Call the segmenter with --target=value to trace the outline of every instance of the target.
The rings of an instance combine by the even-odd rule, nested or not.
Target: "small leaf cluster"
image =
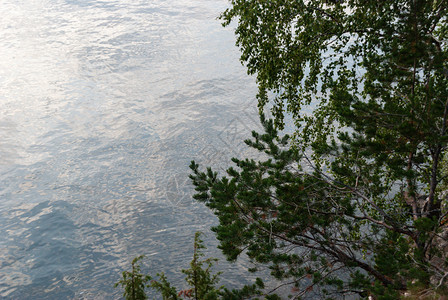
[[[131,271],[122,271],[122,279],[118,281],[115,285],[115,287],[121,286],[124,290],[123,297],[127,300],[142,300],[147,299],[145,291],[148,282],[152,279],[150,276],[141,274],[141,268],[138,262],[145,257],[142,255],[133,259],[131,264],[132,266]]]
[[[256,295],[263,295],[262,291],[264,284],[261,279],[257,278],[256,282],[252,285],[247,285],[240,289],[229,290],[223,286],[218,286],[220,272],[213,274],[212,271],[213,263],[218,260],[214,258],[201,259],[204,256],[203,249],[206,249],[200,237],[201,233],[197,232],[194,239],[194,247],[193,258],[190,264],[190,268],[181,271],[186,275],[185,280],[189,288],[178,291],[168,280],[164,273],[157,273],[158,280],[156,280],[150,276],[142,274],[139,262],[144,256],[138,256],[132,262],[132,270],[122,272],[122,279],[115,284],[115,287],[121,286],[124,290],[123,297],[127,300],[141,300],[148,299],[145,289],[150,288],[158,292],[162,300],[179,300],[183,299],[210,300],[222,299],[227,300],[254,299],[258,299]],[[276,294],[268,295],[264,298],[274,300],[278,299]]]

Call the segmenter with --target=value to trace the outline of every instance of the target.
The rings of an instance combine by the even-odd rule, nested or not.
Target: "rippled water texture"
[[[254,109],[255,84],[240,64],[232,30],[222,28],[216,18],[227,6],[227,0],[64,0],[2,0],[0,7],[0,184],[0,297],[16,299],[107,299],[119,297],[120,291],[113,288],[122,270],[128,268],[131,259],[140,254],[146,254],[145,270],[154,274],[163,270],[178,284],[183,275],[178,271],[187,265],[191,256],[193,235],[196,230],[204,230],[210,251],[216,257],[214,236],[207,229],[216,222],[209,210],[191,200],[192,188],[188,179],[188,165],[191,159],[219,168],[228,165],[229,158],[243,151],[242,139],[257,125]],[[222,262],[219,267],[227,272],[225,283],[236,284],[243,271],[239,265],[230,265]]]

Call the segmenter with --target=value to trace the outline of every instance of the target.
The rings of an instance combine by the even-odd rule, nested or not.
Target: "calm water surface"
[[[227,0],[0,0],[0,186],[0,297],[7,299],[110,299],[119,297],[120,291],[113,288],[123,269],[127,269],[132,258],[140,254],[146,254],[144,270],[153,274],[163,271],[177,284],[182,283],[180,269],[187,266],[191,256],[194,231],[205,231],[210,256],[219,256],[213,236],[208,229],[217,222],[209,210],[191,200],[192,188],[187,177],[190,159],[219,168],[227,166],[231,157],[245,151],[241,141],[257,125],[254,100],[255,84],[240,64],[232,30],[222,28],[216,18],[227,6]],[[238,285],[244,272],[244,263],[230,265],[222,261],[218,267],[225,271],[225,284]]]

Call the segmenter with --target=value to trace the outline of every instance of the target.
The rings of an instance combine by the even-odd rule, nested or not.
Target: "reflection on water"
[[[190,258],[193,233],[198,230],[206,231],[215,221],[209,211],[191,199],[192,189],[187,177],[189,161],[193,159],[206,164],[225,166],[231,157],[243,150],[240,140],[257,124],[253,106],[254,84],[239,63],[232,32],[221,27],[216,17],[227,5],[227,0],[81,0],[4,0],[0,6],[0,176],[0,224],[3,233],[0,239],[0,297],[19,299],[106,299],[118,297],[120,291],[113,289],[113,284],[133,257],[140,254],[147,254],[145,270],[154,273],[164,271],[178,283],[182,275],[177,270],[186,266]],[[244,272],[239,265],[230,265],[222,262],[221,269],[230,269],[226,283],[237,284]],[[218,256],[212,234],[207,233],[211,255]]]

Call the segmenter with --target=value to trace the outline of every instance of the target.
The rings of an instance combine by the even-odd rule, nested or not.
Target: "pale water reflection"
[[[144,254],[148,256],[145,268],[153,273],[164,271],[177,283],[182,277],[180,268],[185,267],[190,258],[193,235],[196,230],[206,231],[216,221],[208,210],[191,199],[192,188],[187,178],[190,159],[219,167],[226,166],[233,155],[244,151],[241,142],[257,124],[254,101],[255,85],[239,62],[232,31],[221,27],[216,18],[227,5],[227,0],[131,0],[41,0],[3,0],[0,6],[0,168],[0,225],[3,233],[0,238],[0,297],[18,299],[107,299],[119,297],[119,291],[113,289],[113,284],[135,255]],[[241,266],[222,262],[220,268],[229,272],[225,283],[237,285],[245,272]],[[219,256],[211,233],[207,235],[211,255]]]

